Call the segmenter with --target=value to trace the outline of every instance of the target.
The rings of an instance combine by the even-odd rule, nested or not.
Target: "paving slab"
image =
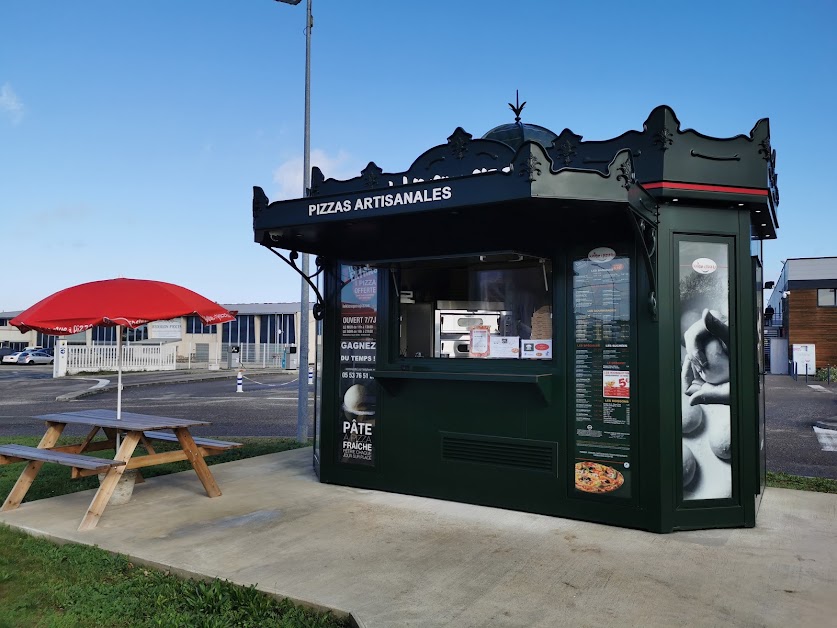
[[[94,493],[88,491],[24,504],[16,511],[0,513],[0,521],[40,536],[93,545],[182,573],[218,577],[319,606],[349,613],[365,627],[598,626],[616,624],[626,626],[832,626],[837,611],[837,495],[778,489],[766,491],[756,528],[683,532],[663,535],[539,515],[319,483],[311,468],[311,448],[307,448],[212,466],[223,496],[209,500],[192,471],[147,480],[137,486],[129,504],[107,508],[96,530],[75,531]]]

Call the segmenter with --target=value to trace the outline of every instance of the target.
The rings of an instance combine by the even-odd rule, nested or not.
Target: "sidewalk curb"
[[[831,417],[828,419],[819,420],[814,423],[814,427],[818,427],[821,429],[837,431],[837,417]]]

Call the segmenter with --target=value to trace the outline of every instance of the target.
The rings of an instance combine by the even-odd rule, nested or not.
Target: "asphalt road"
[[[124,388],[122,398],[122,410],[142,413],[209,421],[211,426],[193,428],[194,435],[233,437],[249,436],[296,437],[298,380],[295,374],[272,374],[255,372],[245,374],[244,393],[237,393],[235,377],[183,383],[167,383]],[[97,384],[97,378],[52,378],[52,366],[0,367],[0,436],[27,435],[43,435],[43,423],[32,418],[37,415],[93,408],[116,408],[117,398],[115,390],[84,397],[70,401],[55,401],[58,396],[91,388]],[[125,374],[124,384],[142,380],[141,374]],[[309,417],[313,417],[313,400],[309,405]],[[313,418],[309,424],[309,435],[313,435]],[[65,434],[76,434],[69,426]],[[114,382],[116,377],[103,375]]]
[[[784,375],[768,375],[766,385],[766,418],[767,430],[766,441],[768,469],[772,471],[782,471],[796,475],[837,479],[837,451],[823,451],[813,429],[814,422],[831,418],[837,421],[837,384],[827,385],[812,378],[806,383],[803,375],[796,380]]]
[[[130,387],[123,390],[123,409],[135,412],[209,421],[212,425],[194,429],[195,435],[229,437],[258,436],[296,437],[297,380],[295,374],[271,374],[254,371],[246,374],[243,393],[236,393],[236,380],[232,378]],[[768,375],[766,389],[768,470],[807,476],[837,478],[837,451],[823,451],[813,429],[815,421],[837,417],[837,383],[829,387],[812,380],[806,384],[802,376],[796,381],[787,376]],[[86,408],[117,407],[115,390],[65,402],[56,401],[57,396],[90,388],[97,384],[97,378],[51,378],[52,366],[5,366],[0,368],[0,436],[39,435],[43,434],[43,424],[31,418],[37,415]],[[149,377],[145,374],[125,374],[126,384]],[[309,405],[309,416],[313,417],[313,400]],[[313,418],[309,425],[309,435],[313,435]]]

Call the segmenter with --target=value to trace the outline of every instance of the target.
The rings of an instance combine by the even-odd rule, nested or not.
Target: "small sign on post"
[[[797,368],[796,369],[798,374],[814,375],[816,372],[816,359],[815,344],[794,344],[792,350],[793,361]]]

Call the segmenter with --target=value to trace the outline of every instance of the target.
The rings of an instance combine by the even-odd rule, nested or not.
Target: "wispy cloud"
[[[31,214],[32,219],[38,223],[47,224],[74,224],[92,217],[93,213],[92,208],[84,204],[78,205],[70,205],[47,208],[41,208],[34,210]]]
[[[299,156],[287,160],[278,166],[274,172],[273,177],[274,183],[278,184],[274,200],[303,197],[303,158]],[[347,152],[339,151],[336,156],[328,155],[324,150],[313,150],[311,154],[311,166],[318,166],[326,178],[345,179],[352,178],[360,175],[361,168]]]
[[[10,83],[6,82],[0,88],[0,111],[5,113],[14,125],[18,124],[22,121],[24,113],[24,106],[13,89]]]

